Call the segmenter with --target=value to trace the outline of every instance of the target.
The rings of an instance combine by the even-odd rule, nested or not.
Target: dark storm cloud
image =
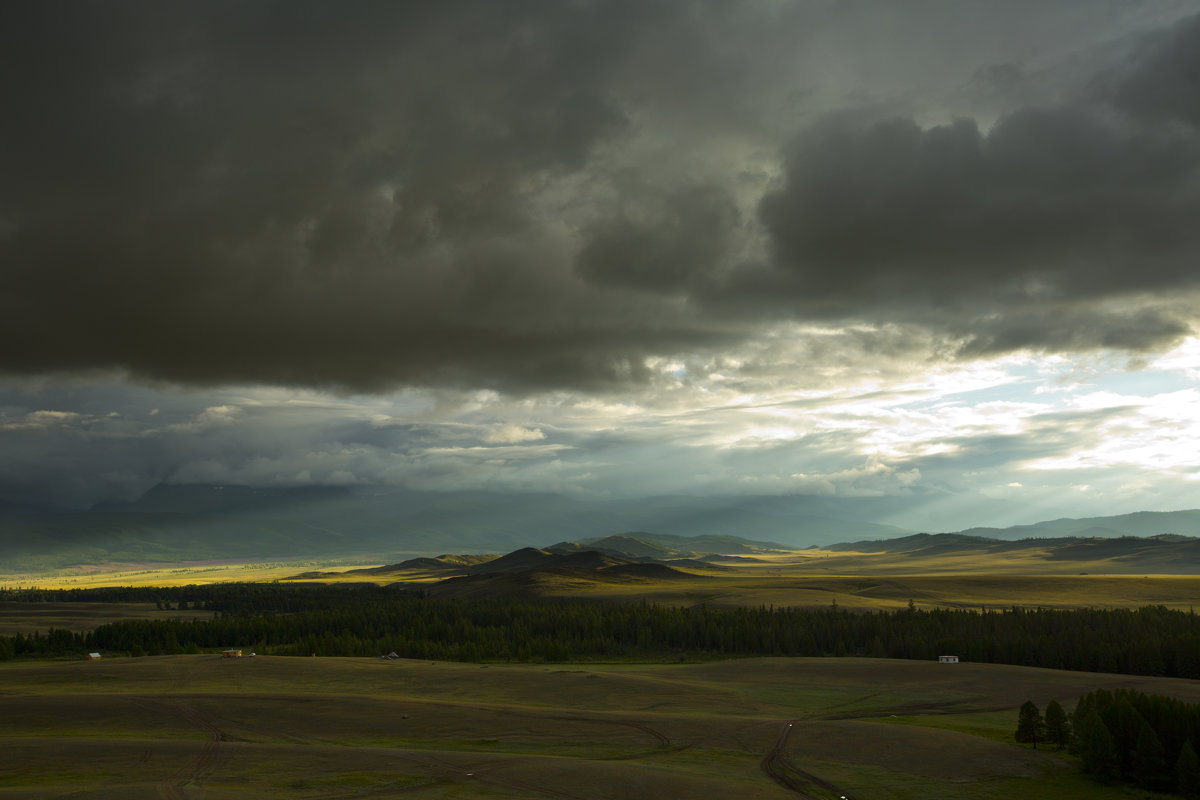
[[[877,312],[897,315],[935,313],[946,329],[968,339],[967,351],[1004,351],[1028,347],[1068,351],[1107,347],[1143,350],[1180,338],[1190,327],[1169,308],[1114,309],[1089,306],[1094,301],[1194,288],[1200,284],[1200,227],[1200,101],[1200,20],[1198,16],[1178,25],[1168,35],[1149,38],[1147,51],[1072,102],[1014,109],[984,133],[971,118],[925,128],[910,118],[864,119],[864,113],[835,115],[801,134],[787,151],[783,185],[763,198],[759,214],[769,232],[778,269],[744,278],[744,287],[786,294],[803,309],[833,315]]]
[[[765,198],[762,213],[783,267],[796,270],[808,292],[847,297],[878,292],[953,297],[980,287],[1023,292],[1030,280],[1045,280],[1048,289],[1092,294],[1158,280],[1172,283],[1190,265],[1183,259],[1195,246],[1191,222],[1200,204],[1192,173],[1200,163],[1200,151],[1191,137],[1174,137],[1154,131],[1125,131],[1116,123],[1073,109],[1027,109],[1005,117],[985,136],[970,120],[923,130],[911,120],[888,120],[863,127],[834,121],[806,134],[790,156],[786,188]],[[1155,268],[1150,275],[1130,271],[1129,265],[1149,261]],[[1166,249],[1159,259],[1144,257],[1145,250]]]
[[[1097,93],[1110,95],[1118,106],[1139,117],[1183,122],[1195,129],[1200,128],[1200,103],[1196,101],[1200,86],[1200,16],[1193,16],[1149,37],[1144,46],[1133,53],[1128,64],[1096,79]]]
[[[739,213],[732,199],[720,187],[702,186],[674,190],[665,198],[639,187],[632,198],[623,197],[617,209],[585,233],[586,243],[579,254],[578,265],[582,275],[594,282],[656,291],[687,290],[693,279],[699,279],[728,259],[733,229],[738,223]]]
[[[5,268],[3,366],[19,371],[118,365],[141,375],[187,382],[259,381],[377,388],[401,382],[611,383],[636,378],[645,351],[712,337],[689,322],[641,323],[637,304],[612,310],[555,276],[553,264],[566,259],[532,227],[527,200],[532,184],[579,168],[595,142],[623,127],[624,115],[606,84],[638,27],[654,21],[635,4],[619,9],[583,4],[98,4],[7,6],[3,94],[10,105],[0,147],[6,181],[0,192],[0,252]]]
[[[918,105],[911,86],[953,69],[969,92],[971,74],[988,75],[989,103],[1027,97],[1032,74],[1016,65],[980,74],[974,48],[1003,56],[1030,26],[1010,20],[993,31],[976,20],[991,4],[959,4],[943,21],[956,36],[937,51],[926,23],[940,4],[867,6],[862,14],[845,4],[444,2],[40,3],[7,3],[0,13],[0,88],[7,120],[0,130],[0,369],[23,374],[115,367],[142,378],[191,384],[268,383],[375,391],[410,384],[536,389],[617,387],[648,380],[647,356],[710,352],[754,339],[762,322],[819,317],[912,321],[987,353],[1015,348],[1148,347],[1179,335],[1187,324],[1166,308],[1090,309],[1086,303],[1188,289],[1195,281],[1198,143],[1192,86],[1198,22],[1139,39],[1125,64],[1109,65],[1079,102],[1014,110],[987,132],[970,120],[939,126],[846,113],[817,123],[808,116],[878,90]],[[1051,10],[1044,31],[1051,42],[1084,14]],[[759,203],[780,151],[784,178]],[[1020,309],[1013,326],[994,321]],[[764,231],[773,256],[759,256]]]

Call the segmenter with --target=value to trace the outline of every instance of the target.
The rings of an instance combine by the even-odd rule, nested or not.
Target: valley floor
[[[1184,610],[1200,607],[1200,574],[1136,574],[1105,572],[1101,563],[1092,571],[1066,573],[1049,565],[1025,564],[1025,572],[1009,572],[1003,563],[982,563],[957,571],[921,561],[903,562],[911,571],[872,572],[867,565],[801,556],[780,556],[760,564],[718,565],[708,570],[692,568],[677,579],[629,576],[606,578],[595,571],[551,571],[527,573],[518,580],[508,575],[493,575],[479,581],[445,581],[453,572],[332,567],[314,570],[314,562],[292,563],[209,565],[187,568],[122,570],[84,574],[56,573],[0,578],[0,589],[25,587],[80,589],[110,586],[169,586],[255,581],[297,580],[302,582],[404,584],[445,597],[526,594],[537,596],[646,601],[669,605],[815,607],[886,610],[906,607],[910,600],[919,608],[1137,608],[1154,604]],[[48,607],[39,610],[43,620],[30,620],[26,627],[15,627],[10,613],[0,607],[0,634],[54,625],[80,631],[95,627],[77,618],[81,607],[73,603],[58,620]],[[165,612],[130,607],[129,617],[179,616],[178,612]]]
[[[692,664],[489,665],[402,660],[182,655],[80,662],[8,662],[0,667],[0,798],[384,798],[764,798],[878,798],[1143,797],[1145,793],[1098,785],[1080,775],[1070,757],[1012,743],[1018,708],[1026,699],[1043,706],[1053,698],[1072,708],[1078,695],[1099,687],[1126,687],[1200,701],[1196,682],[964,663],[955,665],[880,659],[748,659]]]

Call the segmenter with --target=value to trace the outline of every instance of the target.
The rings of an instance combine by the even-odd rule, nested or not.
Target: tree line
[[[1065,669],[1200,678],[1200,616],[1159,606],[1132,610],[978,610],[947,609],[852,612],[836,608],[737,608],[660,606],[643,602],[600,602],[581,599],[519,598],[445,599],[394,586],[246,583],[199,586],[55,590],[12,590],[0,592],[0,600],[156,602],[165,611],[162,619],[116,621],[84,634],[62,630],[0,638],[0,658],[74,655],[90,651],[135,654],[179,653],[248,646],[260,653],[288,655],[369,656],[395,651],[401,656],[472,661],[561,661],[577,659],[723,657],[740,655],[857,656],[926,659],[953,653],[963,660]],[[179,606],[212,610],[213,618],[186,620],[166,616]]]
[[[1049,702],[1044,718],[1032,701],[1025,702],[1020,709],[1015,737],[1017,741],[1031,743],[1036,749],[1039,742],[1056,744],[1059,749],[1066,747],[1079,758],[1082,770],[1104,783],[1130,783],[1142,789],[1159,792],[1175,792],[1190,800],[1200,800],[1200,763],[1193,743],[1200,741],[1200,706],[1162,695],[1144,693],[1130,689],[1099,689],[1080,697],[1073,713],[1068,716],[1057,701]]]

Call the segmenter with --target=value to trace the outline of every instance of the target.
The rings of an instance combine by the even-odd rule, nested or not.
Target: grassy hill
[[[918,534],[894,539],[839,544],[826,547],[823,551],[841,556],[841,563],[868,571],[898,564],[908,572],[931,571],[942,572],[975,568],[991,563],[993,571],[1061,571],[1084,570],[1118,574],[1153,573],[1200,574],[1200,538],[1170,534],[1147,536],[1029,538],[1015,541],[962,534]]]
[[[955,666],[881,659],[747,659],[698,664],[485,665],[401,660],[265,657],[234,659],[196,655],[76,662],[0,663],[6,719],[0,758],[0,798],[202,796],[213,799],[354,797],[471,798],[560,798],[673,797],[770,800],[799,796],[773,780],[773,773],[834,787],[833,795],[805,782],[811,796],[883,800],[988,800],[1017,797],[1106,800],[1131,797],[1126,789],[1101,785],[1081,775],[1070,756],[1013,743],[1018,706],[1027,699],[1043,707],[1052,698],[1072,709],[1077,696],[1097,688],[1129,687],[1197,702],[1200,692],[1194,682],[963,663]]]

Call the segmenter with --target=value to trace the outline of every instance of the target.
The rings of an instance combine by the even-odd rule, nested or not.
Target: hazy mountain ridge
[[[1105,572],[1140,572],[1189,573],[1200,570],[1200,538],[1175,534],[1144,536],[1123,535],[1114,537],[1066,536],[1009,540],[959,534],[919,534],[890,540],[839,544],[822,548],[823,552],[842,554],[868,554],[915,561],[936,558],[960,558],[970,555],[984,556],[1001,561],[1005,558],[1035,558],[1044,563],[1060,562],[1067,569],[1069,564],[1104,564]]]
[[[963,530],[961,534],[1003,539],[1015,539],[1036,537],[1087,536],[1130,536],[1149,537],[1167,534],[1173,534],[1196,537],[1200,535],[1200,509],[1163,512],[1152,512],[1146,511],[1106,517],[1076,518],[1063,518],[1026,525],[1003,528],[980,527]]]
[[[1073,519],[1066,518],[1007,528],[975,527],[958,532],[937,534],[923,533],[894,538],[852,541],[825,546],[827,550],[856,550],[867,553],[869,547],[896,552],[923,547],[948,547],[952,544],[961,548],[998,547],[1004,543],[1019,544],[1048,539],[1082,541],[1133,538],[1165,544],[1200,540],[1200,509],[1166,512],[1140,512],[1116,516]]]
[[[898,553],[917,542],[926,547],[995,548],[985,542],[1035,538],[1200,535],[1200,510],[1131,513],[1112,517],[1055,520],[1007,528],[972,528],[953,534],[924,534],[862,520],[839,519],[812,511],[827,509],[824,498],[782,497],[660,497],[602,502],[549,494],[517,495],[476,491],[444,493],[402,491],[362,496],[341,487],[258,488],[242,486],[165,485],[155,486],[134,502],[106,504],[88,512],[7,514],[0,516],[0,569],[7,571],[41,570],[102,563],[161,563],[215,560],[339,558],[395,559],[441,552],[507,552],[541,541],[557,541],[546,552],[593,550],[635,559],[701,559],[715,553],[745,558],[776,550],[823,546],[833,551],[871,546]]]
[[[357,495],[341,487],[256,488],[244,486],[162,485],[153,487],[135,501],[99,505],[87,512],[52,512],[0,515],[0,569],[11,571],[42,570],[93,564],[255,559],[368,558],[384,560],[441,552],[503,552],[541,541],[591,542],[621,531],[655,530],[655,534],[637,534],[652,550],[656,546],[679,558],[712,552],[721,536],[770,541],[784,548],[909,532],[902,529],[811,514],[808,500],[776,497],[658,497],[603,502],[551,494],[513,494],[473,491],[443,493],[402,491],[370,495]],[[680,545],[680,540],[698,535],[715,537],[708,546]]]

